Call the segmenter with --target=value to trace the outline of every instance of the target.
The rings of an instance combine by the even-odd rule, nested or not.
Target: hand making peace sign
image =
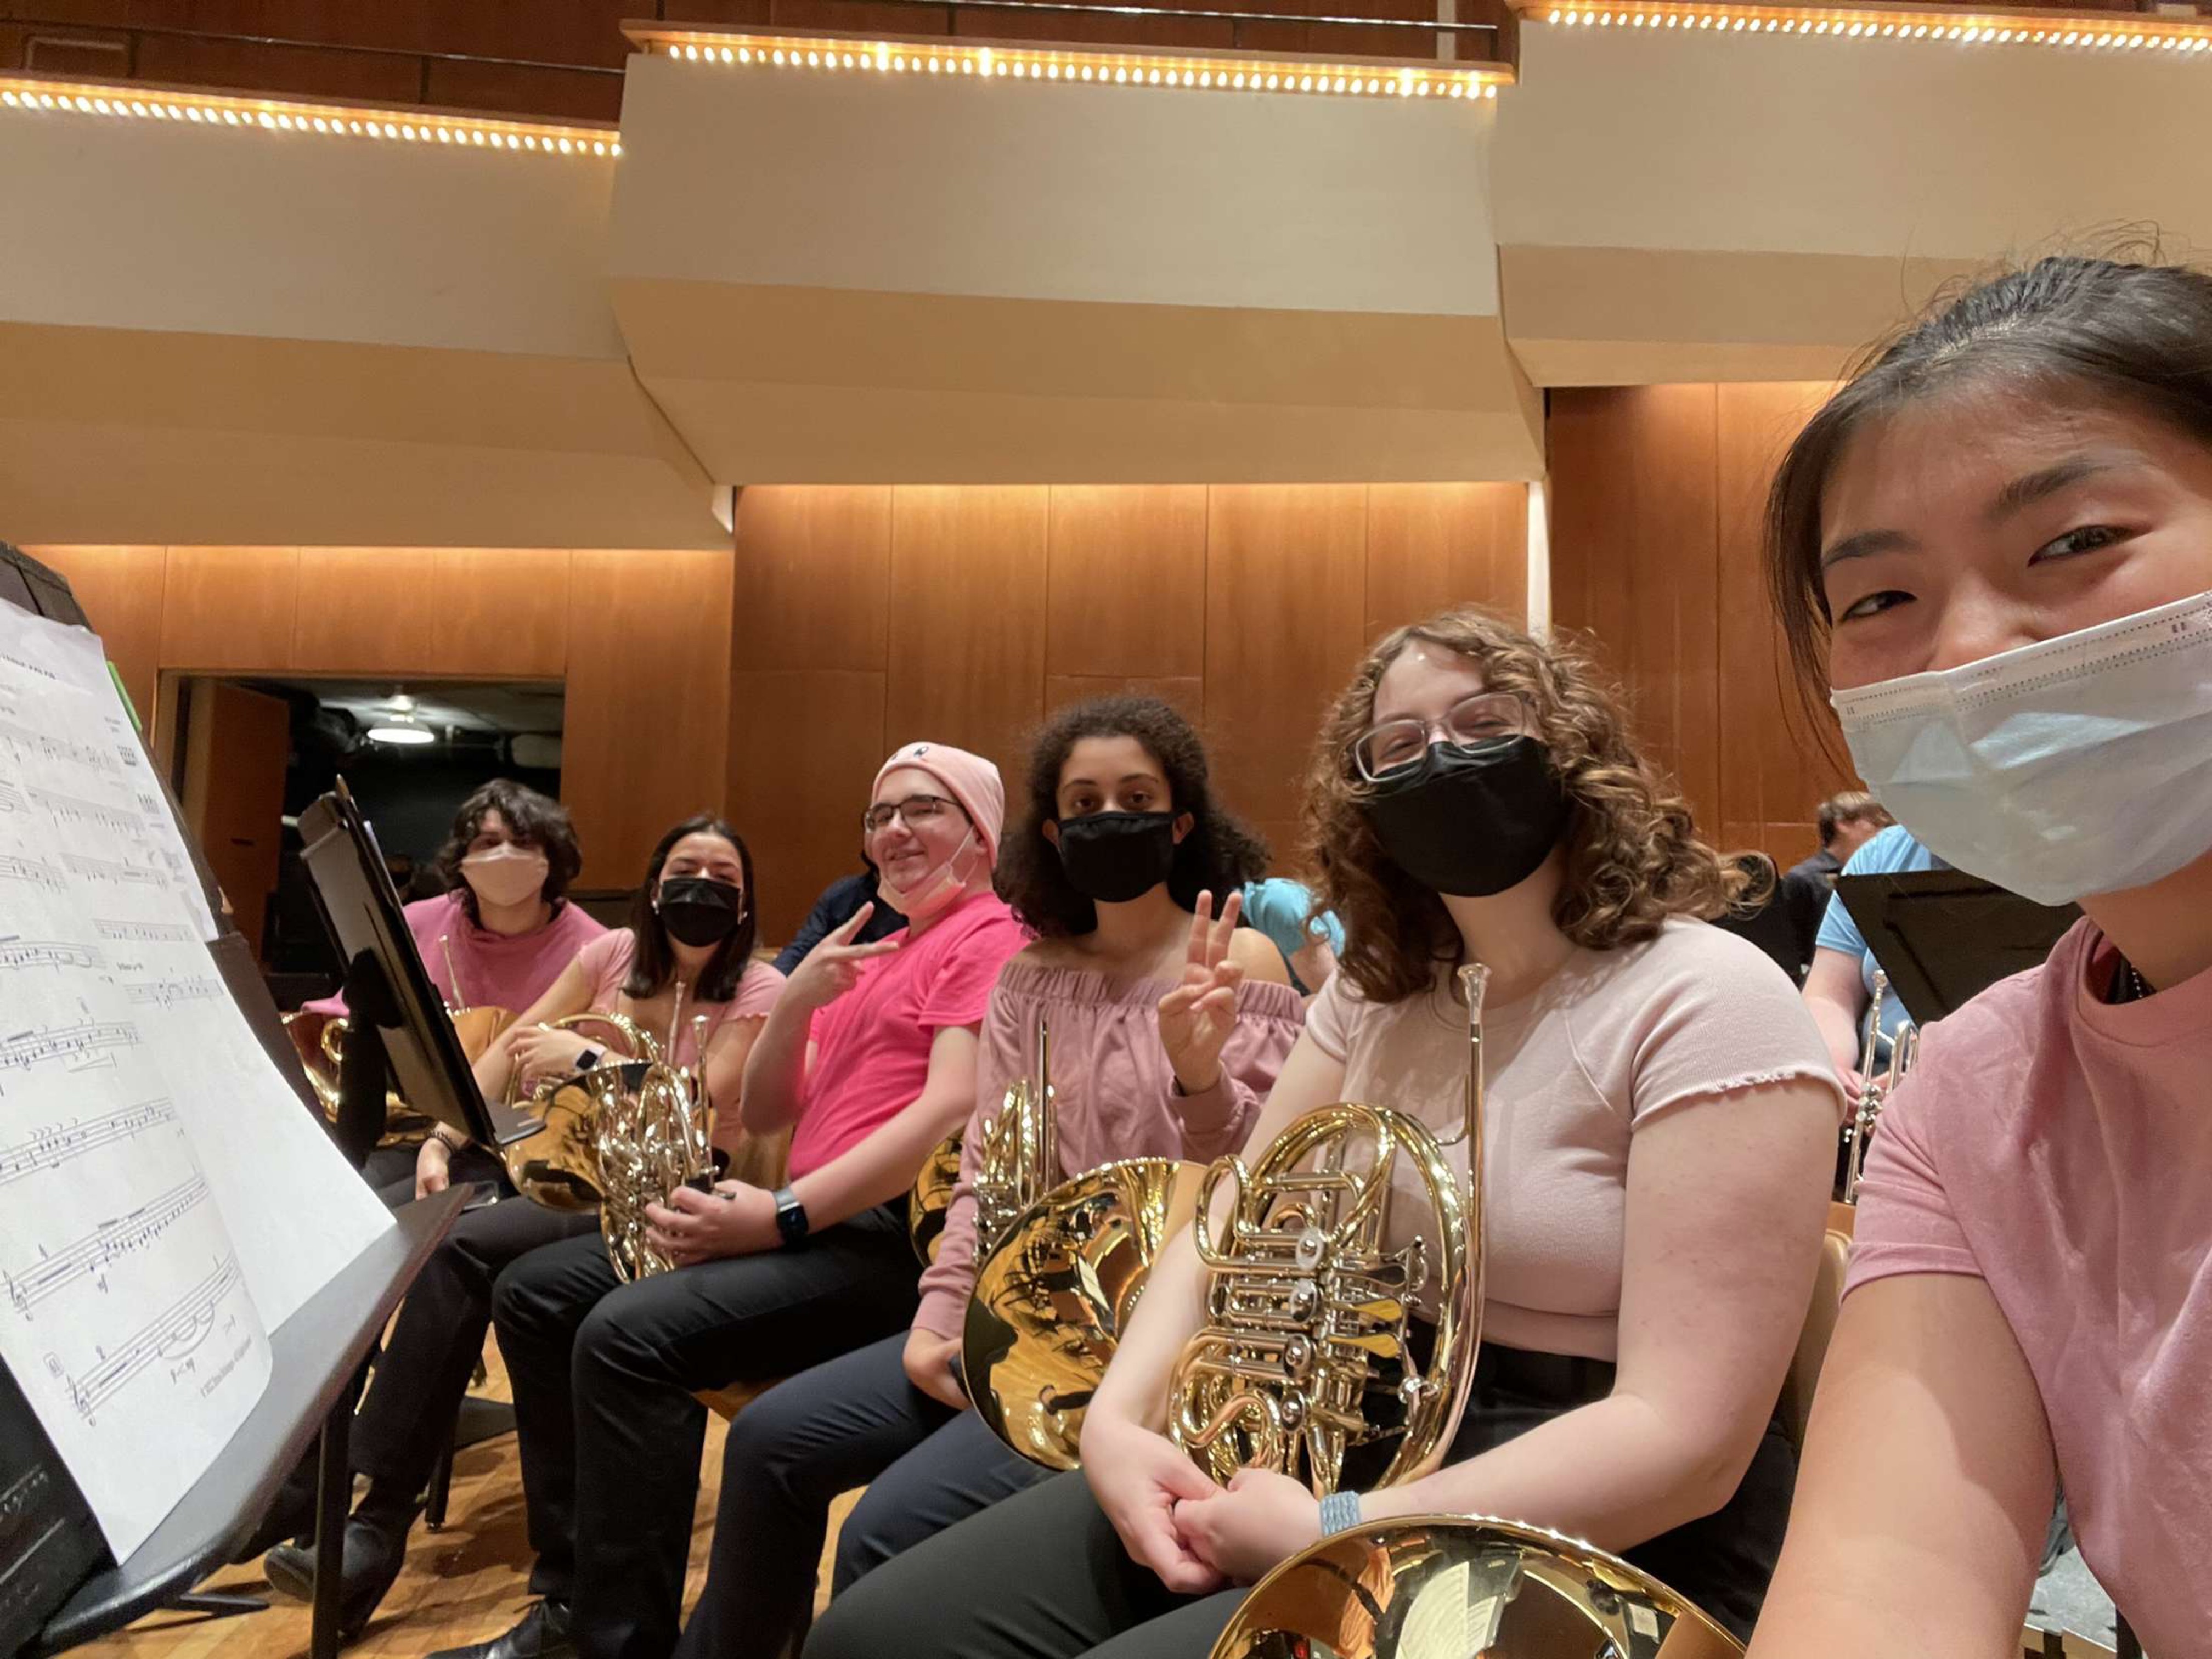
[[[1220,1054],[1237,1019],[1237,994],[1244,979],[1244,969],[1230,959],[1231,940],[1242,908],[1242,893],[1231,893],[1216,921],[1211,892],[1200,893],[1193,918],[1182,983],[1158,1005],[1160,1040],[1184,1093],[1197,1095],[1212,1090],[1220,1079]]]
[[[782,1000],[810,1010],[826,1006],[851,988],[860,976],[860,965],[868,959],[897,951],[899,942],[887,939],[858,945],[850,942],[872,914],[875,907],[872,901],[863,904],[849,919],[819,940],[792,972],[781,994]]]

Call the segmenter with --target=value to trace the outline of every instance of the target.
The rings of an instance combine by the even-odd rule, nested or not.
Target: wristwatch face
[[[787,1193],[778,1196],[776,1218],[780,1233],[787,1243],[793,1243],[805,1236],[807,1225],[804,1206],[794,1195]]]

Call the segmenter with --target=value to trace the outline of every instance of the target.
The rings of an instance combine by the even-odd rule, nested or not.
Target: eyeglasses
[[[863,815],[864,832],[872,836],[887,828],[896,817],[911,831],[919,832],[948,810],[959,811],[957,802],[930,794],[917,794],[895,804],[878,804],[871,806]]]
[[[1534,735],[1534,723],[1526,704],[1517,695],[1505,691],[1472,694],[1452,706],[1439,722],[1409,718],[1381,723],[1369,730],[1351,745],[1351,757],[1359,775],[1369,782],[1380,782],[1406,772],[1425,759],[1432,732],[1455,746],[1471,747],[1519,735]]]

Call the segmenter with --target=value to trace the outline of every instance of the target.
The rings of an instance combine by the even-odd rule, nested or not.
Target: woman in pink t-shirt
[[[1446,1133],[1463,1112],[1469,1038],[1454,970],[1468,959],[1489,967],[1486,1330],[1461,1428],[1433,1474],[1357,1495],[1364,1519],[1435,1512],[1506,1515],[1584,1536],[1633,1559],[1739,1632],[1747,1630],[1780,1544],[1795,1458],[1772,1413],[1815,1275],[1842,1098],[1816,1030],[1786,977],[1753,945],[1693,918],[1720,913],[1745,881],[1694,835],[1686,807],[1631,742],[1626,714],[1582,658],[1485,612],[1451,611],[1384,637],[1334,702],[1308,763],[1304,819],[1322,904],[1346,923],[1346,947],[1245,1141],[1248,1162],[1306,1115],[1342,1100],[1388,1102]],[[1222,1490],[1163,1431],[1175,1362],[1206,1318],[1209,1289],[1188,1230],[1164,1249],[1084,1422],[1081,1467],[1007,1498],[869,1571],[835,1600],[806,1642],[805,1659],[1185,1659],[1209,1650],[1254,1580],[1320,1538],[1325,1518],[1304,1480],[1248,1469]],[[1419,1202],[1393,1204],[1384,1249],[1407,1248],[1431,1218]],[[1444,1154],[1465,1180],[1465,1146]],[[1364,1483],[1355,1459],[1344,1498]]]
[[[1828,403],[1790,450],[1772,492],[1771,573],[1783,623],[1809,683],[1829,689],[1854,758],[1873,792],[1922,842],[1954,866],[2047,904],[2077,900],[2085,915],[2040,968],[1999,983],[1927,1032],[1922,1064],[1884,1111],[1863,1189],[1845,1303],[1821,1379],[1788,1545],[1753,1650],[1761,1657],[1890,1652],[1990,1659],[2016,1654],[2058,1481],[2087,1561],[2150,1653],[2168,1659],[2205,1650],[2205,1562],[2212,1557],[2212,277],[2185,270],[2054,258],[1977,289],[1906,333]]]

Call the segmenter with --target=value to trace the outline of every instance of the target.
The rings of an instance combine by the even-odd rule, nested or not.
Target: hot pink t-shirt
[[[920,1095],[927,1080],[932,1047],[939,1030],[980,1024],[1000,968],[1027,943],[1027,932],[997,896],[985,893],[962,899],[916,939],[905,929],[889,936],[901,949],[861,963],[856,985],[812,1016],[810,1035],[816,1053],[790,1151],[789,1172],[793,1179],[830,1162],[889,1121]]]
[[[544,927],[514,936],[491,932],[471,921],[457,890],[407,904],[402,913],[432,981],[450,1006],[501,1007],[519,1014],[541,998],[583,947],[608,931],[574,903],[561,902]],[[305,1005],[308,1011],[337,1014],[346,1012],[343,997],[331,997]]]
[[[786,977],[769,963],[749,962],[731,1000],[708,1003],[687,995],[681,1018],[682,1028],[671,1063],[685,1067],[697,1063],[699,1048],[694,1017],[707,1017],[706,1040],[710,1046],[726,1021],[768,1018]],[[630,928],[614,929],[588,944],[575,959],[590,988],[590,1009],[599,1012],[628,1012],[622,1005],[623,988],[635,955],[635,939]],[[651,1034],[665,1044],[665,1032],[656,1031]]]
[[[2147,1000],[2114,1006],[2103,1001],[2116,962],[2109,943],[2085,920],[2062,939],[2044,967],[2000,982],[1927,1031],[1920,1065],[1883,1114],[1862,1192],[1847,1291],[1893,1274],[1956,1273],[1984,1279],[2020,1344],[2039,1390],[2081,1553],[2153,1655],[2177,1656],[2203,1651],[2204,1565],[2212,1556],[2212,970]]]

